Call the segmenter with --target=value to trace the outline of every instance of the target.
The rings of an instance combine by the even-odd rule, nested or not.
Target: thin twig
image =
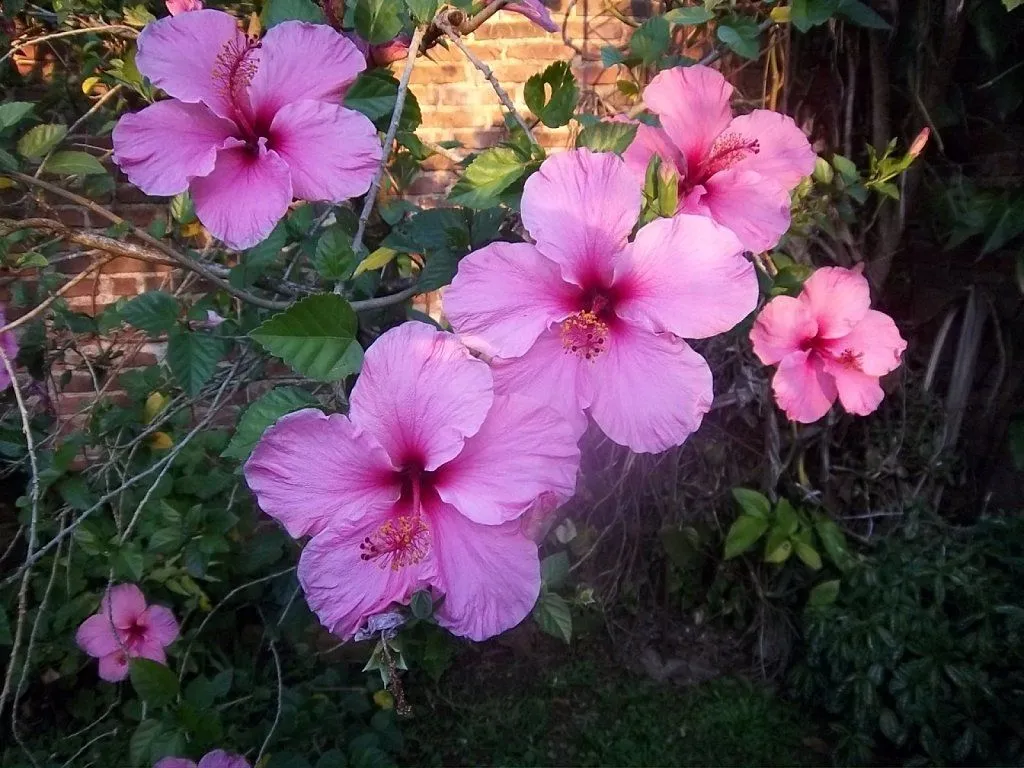
[[[77,120],[71,126],[67,131],[66,135],[73,135],[75,131],[91,117],[99,111],[104,105],[118,94],[123,89],[123,85],[119,83],[110,89],[105,93]],[[44,171],[47,163],[60,145],[59,141],[46,155],[40,162],[38,169],[34,175],[37,179]]]
[[[277,682],[277,707],[274,720],[261,746],[258,754],[254,762],[257,766],[261,764],[261,760],[272,739],[280,720],[283,702],[283,680],[280,657],[274,640],[272,635],[268,633],[267,638],[274,660]],[[266,625],[265,617],[264,624]]]
[[[113,31],[125,31],[131,34],[126,36],[133,39],[138,36],[138,31],[125,25],[116,24],[68,30],[41,36],[37,38],[32,38],[13,44],[10,50],[0,58],[0,63],[2,63],[19,51],[29,46],[57,39],[83,34]]]
[[[0,334],[7,333],[28,322],[43,311],[77,284],[94,272],[104,266],[115,257],[109,256],[96,261],[86,269],[71,279],[53,294],[30,311],[0,328]]]

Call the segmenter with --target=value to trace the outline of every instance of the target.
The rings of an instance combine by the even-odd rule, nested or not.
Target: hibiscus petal
[[[134,584],[122,584],[111,587],[101,600],[100,615],[112,618],[114,627],[124,629],[133,625],[146,609],[146,602],[144,596],[139,587]]]
[[[437,531],[430,520],[426,520],[427,530],[424,534],[430,550],[426,558],[419,562],[396,567],[385,557],[363,560],[361,545],[391,518],[386,515],[370,513],[357,520],[345,520],[315,536],[303,549],[298,566],[298,577],[308,604],[328,630],[347,640],[352,638],[371,616],[385,611],[393,603],[406,603],[414,592],[431,581],[434,572],[431,555],[437,548]]]
[[[555,410],[522,396],[498,396],[479,432],[467,440],[460,455],[437,471],[434,487],[442,500],[453,506],[470,520],[485,525],[495,525],[516,519],[534,505],[543,493],[554,493],[565,501],[574,493],[580,457],[576,434],[571,424]]]
[[[218,749],[207,753],[200,761],[197,768],[250,768],[250,765],[243,755],[229,753],[223,750]]]
[[[538,0],[522,0],[518,2],[506,4],[502,10],[508,11],[520,14],[524,16],[548,32],[554,32],[558,31],[558,26],[553,20],[549,10]],[[494,0],[489,0],[488,5]]]
[[[595,281],[595,277],[610,278],[615,258],[622,249],[639,215],[642,201],[642,188],[620,158],[612,153],[596,153],[584,149],[568,151],[548,158],[526,182],[522,200],[522,221],[543,255],[559,264],[566,280],[582,285]]]
[[[409,462],[419,463],[429,472],[453,458],[461,451],[465,439],[479,430],[493,401],[492,376],[485,362],[477,359],[451,334],[441,332],[423,323],[407,322],[383,334],[366,352],[362,371],[352,392],[350,417],[354,423],[375,437],[398,467]]]
[[[132,655],[136,658],[144,658],[162,665],[166,665],[166,654],[162,645],[152,639],[147,639],[139,645],[137,649]]]
[[[203,104],[192,104],[173,99],[156,103],[137,113],[123,115],[113,130],[114,161],[133,184],[149,195],[168,196],[179,194],[187,189],[192,179],[210,174],[214,169],[218,150],[236,133],[236,126],[229,120],[219,117]]]
[[[772,365],[776,364],[789,354],[800,350],[803,343],[814,338],[817,333],[817,325],[804,303],[795,298],[787,296],[777,296],[767,303],[758,316],[750,333],[750,337],[754,351],[763,364]]]
[[[657,154],[670,170],[674,169],[684,176],[686,169],[686,159],[663,129],[625,118],[613,118],[612,122],[631,122],[637,126],[637,132],[634,139],[622,155],[623,160],[641,184],[646,176],[647,168],[652,157]]]
[[[385,451],[371,436],[340,414],[326,415],[315,409],[304,409],[283,417],[265,432],[244,468],[246,481],[256,496],[260,508],[283,525],[293,538],[319,533],[334,522],[357,519],[365,514],[383,513],[391,508],[400,496],[400,488],[394,468]]]
[[[878,407],[884,396],[878,376],[872,376],[863,372],[834,363],[829,363],[828,371],[834,379],[839,398],[843,407],[848,413],[864,416],[874,412]]]
[[[156,642],[161,646],[168,646],[176,640],[179,634],[179,626],[172,612],[166,607],[159,605],[150,605],[142,615],[142,623],[148,627],[146,635],[148,641]]]
[[[538,598],[541,582],[537,545],[521,533],[519,521],[496,525],[480,525],[472,522],[451,506],[438,503],[429,510],[430,520],[435,529],[438,544],[435,554],[437,574],[433,583],[446,595],[436,614],[439,623],[456,635],[480,641],[501,633],[515,626],[528,616]]]
[[[759,288],[752,264],[744,258],[742,245],[733,233],[706,217],[680,214],[671,219],[658,219],[641,228],[616,265],[615,283],[622,295],[614,310],[618,316],[653,332],[668,331],[685,338],[704,338],[728,331],[756,308]]]
[[[757,172],[763,177],[771,179],[787,190],[793,189],[803,177],[810,175],[814,169],[816,156],[807,138],[791,117],[769,110],[755,110],[749,114],[737,117],[728,126],[727,133],[737,133],[745,139],[758,141],[758,153],[748,155],[734,166],[739,169]]]
[[[309,100],[286,104],[275,116],[271,125],[268,146],[286,162],[290,170],[294,196],[306,200],[323,200],[338,203],[366,193],[382,156],[382,147],[373,124],[364,115],[336,104]]]
[[[76,633],[76,644],[88,655],[97,658],[104,657],[121,649],[117,636],[110,622],[110,618],[104,614],[96,614],[87,618],[79,627]]]
[[[686,158],[687,168],[698,168],[709,152],[715,140],[729,125],[732,115],[729,102],[733,88],[718,71],[702,65],[678,67],[665,70],[658,74],[644,90],[643,99],[648,108],[658,114],[663,129]]]
[[[827,413],[837,396],[836,385],[831,376],[824,372],[807,351],[794,352],[782,359],[772,382],[776,401],[789,419],[802,423],[812,423],[823,417]]]
[[[596,359],[593,398],[590,414],[602,431],[615,442],[640,453],[656,453],[681,444],[700,426],[704,414],[709,411],[713,400],[712,374],[705,360],[684,342],[670,334],[656,334],[623,323],[614,329],[607,350]]]
[[[164,18],[148,24],[139,35],[136,65],[141,73],[171,96],[186,102],[207,104],[220,117],[231,117],[235,110],[230,97],[230,88],[215,74],[223,68],[217,58],[246,50],[248,44],[234,17],[219,10],[204,9]],[[257,48],[248,54],[254,61],[260,53]],[[177,152],[177,148],[172,141],[167,151]]]
[[[269,123],[285,104],[306,100],[339,102],[344,91],[366,67],[365,57],[351,41],[327,25],[293,21],[287,21],[271,27],[262,40],[260,66],[247,90],[257,122]]]
[[[817,270],[806,280],[799,298],[808,308],[817,322],[819,337],[833,339],[847,335],[866,317],[870,306],[870,290],[866,278],[857,271],[838,267],[825,267]]]
[[[129,674],[129,661],[127,656],[121,650],[104,656],[99,661],[98,670],[100,678],[108,682],[117,682],[126,679]]]
[[[715,174],[703,184],[705,191],[697,204],[688,199],[684,205],[684,211],[709,215],[718,223],[733,231],[746,249],[758,253],[774,247],[789,228],[790,222],[790,197],[785,189],[753,172],[729,169]]]
[[[175,757],[165,757],[158,761],[152,768],[197,768],[197,764],[193,761],[185,758]]]
[[[496,242],[467,255],[460,261],[457,274],[444,294],[444,310],[452,326],[464,343],[491,356],[514,357],[524,354],[542,333],[554,322],[562,320],[574,311],[572,302],[579,289],[564,281],[558,265],[545,257],[531,244]]]
[[[891,317],[881,312],[869,310],[861,321],[846,335],[828,342],[826,348],[836,357],[841,357],[846,353],[853,353],[860,370],[869,375],[880,376],[890,372],[899,366],[902,354],[907,345]]]
[[[264,240],[287,211],[292,199],[292,186],[288,166],[280,156],[266,149],[262,142],[256,153],[248,147],[235,147],[219,151],[214,169],[209,175],[193,180],[191,189],[196,215],[210,233],[222,240],[230,247],[239,250],[248,248]]]

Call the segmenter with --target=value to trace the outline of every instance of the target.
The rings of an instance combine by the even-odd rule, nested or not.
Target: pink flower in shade
[[[733,118],[729,102],[733,88],[718,71],[698,64],[685,68],[673,68],[659,73],[646,88],[643,95],[645,105],[660,117],[661,129],[638,123],[638,133],[623,157],[641,180],[652,156],[656,154],[679,175],[679,211],[707,216],[735,232],[747,250],[761,252],[774,246],[790,226],[790,192],[805,175],[812,173],[816,156],[804,134],[790,117],[764,109]]]
[[[236,249],[248,248],[264,239],[286,212],[293,198],[339,202],[366,193],[383,151],[372,123],[364,115],[339,105],[341,94],[365,67],[365,59],[351,42],[328,26],[288,21],[272,27],[261,41],[249,39],[227,13],[206,9],[162,19],[148,25],[139,36],[136,62],[141,73],[173,97],[121,118],[113,132],[114,158],[131,182],[148,194],[167,197],[190,189],[197,217],[211,233]]]
[[[13,331],[9,331],[0,334],[0,346],[12,368],[19,351],[19,347],[17,339]],[[7,367],[0,362],[0,391],[7,389],[11,384],[11,377]],[[7,326],[7,321],[4,307],[0,304],[0,327]]]
[[[99,674],[102,679],[112,683],[128,677],[130,658],[145,658],[166,665],[164,648],[172,643],[179,634],[178,624],[170,610],[158,605],[148,606],[140,589],[135,584],[123,584],[111,588],[102,599],[99,612],[85,620],[76,633],[76,643],[86,654],[99,659]]]
[[[699,426],[712,401],[712,376],[706,362],[681,339],[707,337],[728,331],[756,307],[758,288],[755,274],[734,234],[701,216],[683,215],[654,221],[640,229],[633,242],[626,242],[640,214],[642,191],[629,169],[615,154],[576,150],[553,156],[526,183],[522,201],[522,222],[537,244],[496,242],[468,255],[460,263],[457,275],[443,297],[448,320],[466,343],[493,357],[496,392],[519,392],[550,404],[573,420],[580,435],[586,427],[585,408],[608,437],[639,452],[657,452],[682,443]]]
[[[454,336],[411,321],[385,333],[367,350],[362,371],[353,390],[349,415],[329,415],[311,408],[285,416],[265,433],[245,467],[245,476],[262,509],[283,524],[292,537],[314,535],[301,554],[298,575],[309,605],[328,629],[349,640],[373,616],[428,586],[446,597],[436,613],[439,623],[454,633],[480,641],[518,624],[531,611],[541,587],[537,545],[521,532],[519,517],[548,491],[568,500],[574,490],[580,455],[571,426],[553,410],[517,395],[495,396],[490,368],[455,340]]]
[[[241,755],[229,753],[218,749],[208,753],[197,763],[189,759],[176,757],[166,757],[155,763],[154,768],[250,768],[249,762]]]
[[[755,354],[767,365],[779,365],[772,382],[776,400],[790,419],[804,423],[814,422],[826,414],[837,397],[848,412],[864,416],[876,410],[884,395],[878,379],[898,367],[906,344],[890,316],[869,308],[870,299],[868,281],[857,271],[835,267],[818,269],[805,283],[799,297],[778,296],[770,301],[759,314],[750,335]]]
[[[505,4],[501,10],[505,10],[521,14],[548,32],[556,32],[558,27],[553,20],[549,11],[540,0],[523,0],[520,2],[516,2]],[[487,0],[485,4],[490,5],[495,0]]]
[[[201,10],[205,7],[201,0],[166,0],[166,6],[169,13],[173,16],[188,12]]]

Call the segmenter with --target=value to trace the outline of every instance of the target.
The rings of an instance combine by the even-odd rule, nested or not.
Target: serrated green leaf
[[[345,280],[351,277],[356,266],[356,255],[352,246],[352,238],[339,226],[335,225],[324,231],[318,239],[313,258],[313,265],[322,278],[329,281]]]
[[[67,132],[67,126],[62,124],[46,124],[35,126],[23,135],[17,144],[17,151],[24,157],[31,159],[40,159],[56,146],[65,136]]]
[[[346,93],[344,101],[346,106],[367,116],[379,130],[383,131],[387,129],[397,102],[399,82],[391,73],[384,69],[373,69],[360,75]],[[405,132],[415,131],[422,119],[421,109],[413,93],[407,92],[398,128]]]
[[[534,619],[542,631],[567,643],[572,640],[572,616],[569,606],[560,595],[542,589],[541,594],[533,610]]]
[[[433,599],[429,591],[425,590],[418,590],[411,596],[409,605],[412,613],[415,618],[422,620],[429,618],[433,612]]]
[[[840,0],[837,10],[837,14],[856,25],[864,28],[886,30],[892,28],[875,10],[859,0]]]
[[[432,21],[438,9],[439,4],[439,0],[405,0],[405,3],[413,20],[419,24],[425,24]]]
[[[151,756],[153,744],[165,731],[163,724],[157,720],[151,719],[142,721],[137,727],[132,736],[129,743],[129,758],[132,765],[150,765],[153,761]]]
[[[601,59],[603,67],[608,68],[625,62],[625,57],[617,47],[609,45],[604,45],[601,50]]]
[[[54,154],[47,160],[44,166],[44,172],[60,175],[78,175],[82,176],[97,175],[105,175],[107,171],[97,158],[87,152],[77,151],[62,151]]]
[[[529,77],[524,87],[524,100],[531,111],[549,128],[558,128],[568,124],[576,107],[579,97],[579,90],[574,76],[568,63],[563,61],[555,61],[542,72]],[[550,87],[550,97],[546,94]]]
[[[262,26],[267,29],[285,21],[302,21],[321,24],[326,21],[321,7],[312,0],[270,0],[264,5],[261,17]]]
[[[242,462],[247,460],[252,450],[267,428],[283,416],[306,407],[315,407],[317,403],[316,399],[306,391],[295,387],[282,386],[274,389],[264,395],[249,406],[239,420],[237,428],[230,442],[221,455],[226,458],[232,458]]]
[[[599,152],[613,152],[619,155],[626,150],[635,138],[638,126],[627,122],[601,121],[583,129],[577,137],[576,148],[587,148]]]
[[[371,45],[381,44],[389,41],[396,37],[402,30],[403,22],[400,12],[402,4],[394,0],[356,0],[353,18],[356,32]]]
[[[549,590],[557,590],[563,587],[569,575],[570,564],[567,552],[561,551],[545,557],[541,562],[541,574],[542,584]]]
[[[768,520],[745,514],[739,517],[730,527],[726,539],[724,550],[724,559],[731,559],[749,550],[760,538],[768,528]]]
[[[151,707],[161,707],[171,703],[178,694],[179,689],[177,677],[167,666],[145,658],[136,658],[131,660],[130,671],[130,677],[132,685],[138,695]]]
[[[732,51],[741,57],[753,60],[760,56],[760,39],[757,25],[748,26],[741,24],[736,20],[731,23],[719,25],[716,31],[717,38]]]
[[[241,258],[236,266],[232,268],[229,277],[229,281],[234,287],[243,288],[250,285],[264,274],[268,268],[274,264],[280,256],[282,251],[288,242],[288,231],[286,222],[280,222],[272,231],[265,240],[249,249]]]
[[[204,332],[195,332],[178,329],[170,333],[167,350],[167,363],[178,384],[191,396],[196,396],[214,374],[217,365],[224,353],[224,345],[221,339]]]
[[[319,294],[299,301],[284,311],[270,318],[249,334],[271,354],[282,359],[298,372],[313,379],[326,382],[335,381],[359,370],[362,360],[362,351],[355,339],[358,325],[356,314],[346,300],[335,294]]]
[[[15,125],[30,115],[34,108],[34,104],[30,102],[17,102],[0,103],[0,132]]]
[[[640,58],[643,63],[649,65],[654,63],[667,52],[669,46],[671,33],[669,21],[662,16],[653,16],[645,21],[639,28],[634,31],[629,43],[631,52],[635,56]]]
[[[800,32],[806,32],[813,27],[824,23],[834,16],[839,7],[839,0],[791,0],[791,22]]]
[[[158,291],[151,291],[139,295],[127,302],[120,310],[119,315],[125,322],[154,336],[168,332],[176,325],[180,310],[177,299],[169,293]]]
[[[453,188],[449,196],[450,201],[463,204],[470,208],[483,209],[498,205],[501,200],[501,194],[525,174],[528,164],[511,148],[499,147],[486,150],[477,155]]]
[[[674,25],[697,25],[705,23],[715,18],[713,12],[706,7],[702,6],[689,6],[687,7],[676,8],[663,15],[665,20]]]

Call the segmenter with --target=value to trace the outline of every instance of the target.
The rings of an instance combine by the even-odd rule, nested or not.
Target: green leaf
[[[759,492],[743,488],[733,488],[731,491],[733,497],[745,514],[759,519],[768,520],[771,512],[771,505],[769,499]]]
[[[825,517],[820,517],[815,523],[815,531],[822,544],[825,551],[831,561],[841,570],[848,570],[852,563],[853,559],[848,549],[845,536],[836,523]]]
[[[792,538],[791,541],[798,558],[813,570],[819,570],[822,566],[822,561],[820,556],[816,550],[809,544],[796,538]]]
[[[180,310],[177,299],[169,293],[158,291],[151,291],[139,295],[130,300],[121,308],[119,313],[121,318],[130,325],[147,332],[150,336],[157,336],[171,330],[177,322]]]
[[[187,224],[196,220],[193,203],[190,196],[189,192],[185,191],[172,198],[170,205],[170,212],[173,219],[182,224]]]
[[[0,132],[13,126],[30,115],[34,108],[34,104],[30,102],[8,102],[0,105]]]
[[[836,13],[839,7],[840,0],[791,0],[791,22],[800,32],[806,32],[813,27],[825,23]]]
[[[1002,0],[1003,4],[1007,11],[1013,11],[1023,3],[1024,3],[1024,0]]]
[[[541,574],[542,584],[549,590],[558,590],[564,585],[569,575],[570,562],[566,552],[561,551],[544,558],[541,562]]]
[[[63,139],[67,132],[67,126],[62,124],[45,124],[36,126],[23,135],[17,144],[17,151],[23,156],[30,159],[41,159]]]
[[[19,162],[17,158],[4,150],[0,149],[0,170],[13,171],[17,171],[19,168]]]
[[[583,129],[577,137],[576,148],[588,148],[597,152],[613,152],[619,155],[626,150],[635,138],[638,126],[634,124],[623,122],[601,121]]]
[[[832,161],[832,165],[840,174],[845,182],[852,183],[859,179],[859,173],[855,164],[844,156],[839,154],[834,154]]]
[[[225,351],[222,340],[205,332],[192,332],[178,329],[172,332],[169,337],[166,360],[174,378],[187,394],[194,397],[211,378]]]
[[[351,277],[356,266],[357,258],[352,246],[352,239],[339,225],[334,225],[323,232],[318,240],[312,260],[315,268],[322,278],[329,281],[345,280]]]
[[[572,616],[569,606],[561,596],[543,589],[533,611],[534,619],[542,631],[567,643],[572,640]]]
[[[419,590],[414,593],[410,599],[410,608],[414,617],[421,620],[429,618],[433,612],[433,599],[429,591],[425,590]]]
[[[780,564],[786,562],[794,550],[788,534],[785,530],[775,526],[767,538],[764,553],[764,561],[769,563]]]
[[[167,666],[144,658],[136,658],[131,661],[130,674],[131,683],[137,694],[151,707],[161,707],[171,703],[178,694],[179,689],[177,677]]]
[[[287,225],[282,221],[276,226],[265,240],[249,249],[236,266],[231,269],[229,280],[234,287],[241,288],[247,287],[264,274],[269,267],[277,260],[288,241]]]
[[[269,0],[264,6],[261,16],[261,20],[263,27],[268,29],[282,22],[292,20],[323,24],[325,20],[321,7],[312,0]]]
[[[864,28],[886,30],[891,28],[888,22],[869,6],[859,0],[840,0],[837,10],[837,14],[856,25]],[[1020,3],[1024,0],[1016,0]]]
[[[164,725],[159,720],[149,719],[141,722],[134,731],[129,744],[129,758],[132,765],[148,765],[152,763],[151,752],[155,742],[165,731]]]
[[[105,175],[107,171],[97,158],[87,152],[77,151],[64,151],[55,153],[44,165],[45,172],[61,175],[77,175],[81,176],[96,175]]]
[[[435,683],[439,681],[445,672],[451,665],[456,653],[456,649],[449,635],[438,628],[428,634],[425,642],[421,663],[424,669]]]
[[[734,20],[729,24],[719,25],[716,31],[717,38],[732,51],[743,58],[754,60],[760,56],[760,34],[756,24],[747,25],[741,24],[738,20]]]
[[[386,43],[396,37],[402,31],[403,23],[400,13],[401,3],[396,0],[356,0],[353,18],[356,32],[371,45]]]
[[[330,382],[339,380],[359,370],[362,360],[362,350],[355,339],[358,325],[356,314],[346,300],[335,294],[318,294],[299,301],[284,311],[270,318],[250,333],[251,337],[264,347],[269,353],[280,358],[301,374],[318,381]]]
[[[835,602],[838,597],[840,586],[840,580],[830,580],[817,585],[811,590],[808,601],[808,605],[817,607],[829,605]]]
[[[726,539],[724,550],[724,559],[731,559],[750,549],[764,533],[768,527],[768,520],[745,514],[739,517],[730,527]]]
[[[120,549],[114,556],[111,563],[116,578],[126,581],[141,581],[144,570],[144,556],[138,545],[133,542]]]
[[[529,109],[549,128],[558,128],[568,124],[576,107],[579,97],[579,90],[571,69],[568,63],[563,61],[556,61],[547,67],[543,72],[530,77],[524,87],[524,99]],[[546,95],[550,87],[550,98]]]
[[[713,12],[706,7],[702,6],[691,6],[673,9],[664,15],[665,20],[674,25],[697,25],[705,23],[715,18]]]
[[[800,523],[798,515],[792,505],[787,499],[784,498],[779,500],[775,510],[776,527],[785,532],[786,536],[791,536],[796,533]]]
[[[348,90],[344,100],[345,106],[360,112],[369,118],[379,130],[387,130],[397,101],[399,82],[388,70],[378,68],[362,73]],[[407,92],[399,125],[400,130],[408,132],[413,131],[420,125],[422,113],[414,94]]]
[[[405,3],[414,21],[419,24],[425,24],[432,21],[438,9],[439,4],[439,0],[405,0]]]
[[[987,254],[1000,248],[1024,231],[1024,194],[1012,202],[1007,204],[1002,214],[999,218],[982,248],[982,254]]]
[[[241,462],[246,461],[265,430],[286,414],[308,407],[314,407],[318,404],[315,398],[306,391],[296,387],[282,386],[269,391],[249,406],[239,420],[237,428],[228,445],[221,454],[222,457],[235,459]]]
[[[606,69],[616,65],[624,63],[626,59],[622,53],[617,47],[610,45],[604,45],[601,50],[601,58],[602,64]]]
[[[478,209],[489,208],[499,204],[502,193],[525,174],[528,166],[513,149],[504,147],[490,148],[477,155],[453,188],[449,196],[450,201]]]
[[[642,24],[633,34],[629,43],[632,54],[640,58],[644,64],[651,65],[667,52],[670,41],[670,23],[662,16],[653,16]]]

